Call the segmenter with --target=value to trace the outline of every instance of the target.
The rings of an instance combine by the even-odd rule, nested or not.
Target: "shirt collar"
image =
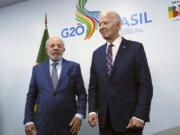
[[[62,58],[61,58],[57,61],[56,62],[60,65],[62,65]],[[54,61],[53,62],[50,58],[49,61],[49,65],[51,65],[55,62]]]
[[[122,37],[120,36],[117,38],[116,38],[112,44],[116,47],[120,46],[120,45],[122,41]],[[111,43],[107,41],[107,45],[108,47]]]

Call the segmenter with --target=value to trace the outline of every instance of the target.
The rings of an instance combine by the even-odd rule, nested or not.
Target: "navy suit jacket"
[[[36,115],[36,127],[38,131],[38,135],[47,135],[52,134],[67,135],[71,135],[69,124],[72,119],[77,112],[85,116],[86,112],[86,108],[87,96],[84,85],[79,64],[63,59],[62,64],[62,68],[60,78],[58,83],[56,89],[53,88],[52,80],[50,75],[49,68],[49,61],[43,62],[38,65],[33,67],[32,76],[27,97],[25,109],[25,114],[24,123],[28,122],[33,121],[33,109],[35,102],[36,96],[38,96],[39,100]],[[76,100],[76,96],[78,96],[77,102]]]
[[[110,77],[108,77],[106,65],[106,44],[105,44],[94,51],[92,61],[90,74],[89,95],[89,112],[98,112],[99,122],[100,127],[104,128],[107,116],[107,110],[109,110],[110,119],[113,127],[117,132],[121,132],[125,131],[127,125],[132,116],[139,118],[145,121],[149,121],[149,117],[150,107],[152,96],[153,91],[151,78],[149,69],[147,61],[144,50],[142,44],[134,41],[127,40],[122,37],[122,41],[118,51],[112,68],[112,72]]]

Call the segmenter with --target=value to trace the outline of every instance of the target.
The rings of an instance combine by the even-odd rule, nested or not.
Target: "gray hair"
[[[121,23],[121,18],[119,14],[117,12],[113,11],[105,11],[107,12],[102,12],[100,15],[100,16],[104,14],[111,14],[111,15],[115,20],[116,23],[119,22]]]
[[[116,12],[112,11],[112,13],[116,21],[117,22],[121,22],[121,18],[119,14]]]
[[[51,40],[51,39],[55,38],[61,40],[61,41],[63,44],[64,46],[64,42],[61,38],[57,37],[53,36],[55,37],[49,37],[49,38],[46,42],[45,47],[47,47],[49,43]]]

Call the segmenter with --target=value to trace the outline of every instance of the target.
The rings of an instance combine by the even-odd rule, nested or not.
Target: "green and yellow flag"
[[[45,51],[45,48],[46,42],[49,38],[49,35],[47,27],[47,13],[45,16],[45,27],[43,35],[41,42],[41,43],[38,54],[35,65],[39,65],[38,64],[47,60],[48,60],[49,57],[48,56]],[[34,117],[33,115],[34,119],[34,123],[35,121],[35,117],[36,113],[35,115],[37,109],[38,99],[38,95],[36,98],[36,102],[34,108]]]
[[[36,65],[47,60],[48,60],[49,57],[48,56],[45,51],[46,40],[47,41],[49,37],[47,26],[47,14],[45,17],[45,27],[43,35],[41,42],[41,43],[38,54],[36,61]]]

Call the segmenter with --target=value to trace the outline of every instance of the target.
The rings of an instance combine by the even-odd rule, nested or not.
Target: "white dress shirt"
[[[115,39],[113,43],[112,43],[113,44],[112,49],[112,65],[114,63],[117,53],[119,49],[120,45],[122,41],[122,37],[119,36],[117,39]],[[107,46],[106,51],[107,51],[109,45],[111,45],[111,44],[110,42],[107,42]]]
[[[58,63],[56,66],[57,71],[58,75],[58,80],[60,77],[62,66],[62,58],[57,61],[55,62]],[[50,59],[49,60],[49,69],[51,77],[52,75],[52,71],[53,65],[51,64],[55,63]]]

